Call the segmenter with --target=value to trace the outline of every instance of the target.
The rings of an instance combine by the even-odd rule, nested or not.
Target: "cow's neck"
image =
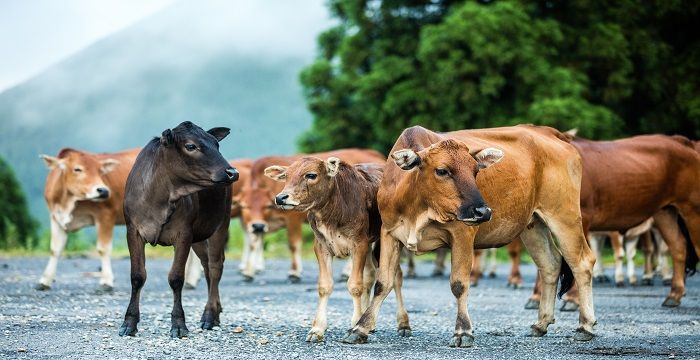
[[[59,174],[51,191],[47,197],[50,201],[49,205],[52,218],[64,229],[67,229],[73,218],[73,211],[75,210],[76,204],[79,199],[68,191],[63,179],[63,174]]]

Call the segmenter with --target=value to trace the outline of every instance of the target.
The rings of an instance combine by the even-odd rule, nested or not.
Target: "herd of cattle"
[[[537,321],[531,328],[531,336],[543,336],[554,321],[555,296],[567,294],[563,310],[580,310],[576,340],[587,341],[594,337],[593,279],[605,279],[599,255],[603,240],[610,237],[616,257],[615,283],[623,284],[622,259],[627,252],[629,282],[636,283],[633,259],[638,242],[645,255],[644,284],[650,284],[657,265],[672,288],[663,306],[678,306],[685,292],[685,275],[695,271],[700,249],[700,157],[698,144],[681,136],[647,135],[611,141],[591,141],[547,127],[529,125],[439,133],[417,126],[403,130],[387,158],[374,150],[348,149],[323,153],[265,157],[254,160],[224,160],[217,144],[229,134],[227,127],[205,130],[187,121],[155,138],[143,148],[108,154],[97,154],[63,148],[56,157],[41,155],[50,169],[44,192],[51,220],[51,256],[37,288],[46,291],[55,279],[58,260],[67,242],[67,233],[95,224],[97,229],[97,251],[101,258],[100,287],[110,291],[114,282],[110,263],[113,226],[126,223],[131,263],[131,297],[119,335],[133,335],[138,331],[140,291],[146,280],[144,244],[174,245],[175,256],[168,280],[174,294],[171,337],[183,337],[188,334],[181,302],[182,287],[195,285],[200,261],[208,287],[208,299],[200,325],[205,330],[218,325],[221,308],[218,285],[221,279],[230,218],[240,217],[246,234],[239,271],[248,282],[264,269],[263,235],[286,227],[291,255],[290,282],[298,282],[302,275],[302,224],[309,223],[315,236],[314,251],[319,263],[317,312],[306,341],[322,341],[327,327],[327,302],[333,288],[332,258],[352,258],[344,272],[353,302],[352,328],[342,341],[363,344],[373,329],[383,300],[393,289],[397,299],[398,335],[410,337],[411,329],[401,293],[403,274],[399,265],[402,249],[412,255],[437,251],[435,274],[443,274],[447,248],[451,251],[450,287],[457,301],[457,317],[450,347],[470,347],[475,342],[466,303],[470,285],[475,285],[481,272],[481,250],[506,246],[514,264],[508,284],[521,286],[518,265],[523,244],[539,269],[535,292],[525,307],[539,309]],[[666,262],[668,253],[673,260],[672,275]]]

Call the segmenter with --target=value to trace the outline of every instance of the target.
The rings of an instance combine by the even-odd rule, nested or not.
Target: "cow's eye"
[[[78,167],[76,167],[72,170],[76,173],[81,173],[83,171],[82,168]]]
[[[317,178],[317,174],[315,173],[306,173],[304,177],[309,180],[313,180]]]
[[[441,177],[445,177],[450,175],[450,171],[447,169],[441,168],[437,168],[435,171],[436,175]]]
[[[185,143],[185,148],[186,150],[191,152],[192,151],[193,151],[197,149],[196,145],[195,145],[191,143],[187,143],[186,145]]]

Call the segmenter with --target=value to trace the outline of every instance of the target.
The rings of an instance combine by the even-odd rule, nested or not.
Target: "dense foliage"
[[[29,212],[26,199],[16,178],[12,170],[6,161],[0,157],[0,210],[0,242],[0,248],[16,247],[17,246],[28,248],[32,246],[32,241],[37,239],[37,223],[31,216]]]
[[[530,123],[550,125],[561,129],[578,128],[583,136],[601,139],[649,132],[678,133],[694,138],[700,137],[700,40],[695,34],[700,11],[700,1],[601,1],[526,1],[374,0],[330,0],[329,7],[339,24],[318,36],[319,54],[317,60],[301,73],[307,104],[314,115],[314,126],[300,138],[300,146],[306,151],[355,146],[365,146],[387,151],[403,128],[417,124],[439,131]]]

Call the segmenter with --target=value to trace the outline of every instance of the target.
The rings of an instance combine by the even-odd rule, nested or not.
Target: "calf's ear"
[[[44,160],[44,161],[49,169],[58,169],[62,170],[65,169],[65,164],[64,160],[51,156],[43,154],[42,153],[39,157]]]
[[[120,162],[118,160],[112,159],[105,159],[100,162],[101,166],[100,167],[100,171],[103,175],[108,173],[112,171],[118,166]]]
[[[330,157],[326,160],[325,165],[328,176],[333,177],[335,177],[338,173],[341,160],[339,158],[335,157]]]
[[[486,149],[473,151],[472,155],[477,162],[480,169],[484,169],[498,162],[503,158],[504,154],[502,150],[495,148],[484,148]]]
[[[266,168],[264,171],[265,176],[266,176],[276,181],[284,182],[286,179],[286,175],[287,167],[285,166],[280,166],[274,165],[276,166],[271,166]]]
[[[160,140],[160,144],[165,147],[167,147],[172,144],[174,143],[174,138],[171,129],[167,129],[162,132],[162,134]]]
[[[403,149],[395,152],[391,154],[391,156],[395,162],[401,169],[406,170],[410,170],[420,165],[422,161],[419,155],[414,151],[410,149]]]
[[[223,140],[230,132],[230,129],[225,127],[214,127],[216,128],[209,129],[207,132],[212,135],[219,141]]]

